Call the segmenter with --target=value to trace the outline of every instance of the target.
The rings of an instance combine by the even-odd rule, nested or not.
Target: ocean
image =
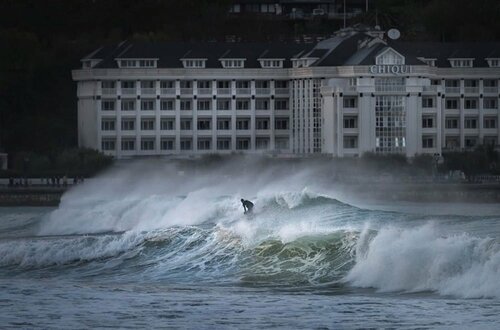
[[[228,168],[188,173],[171,166],[134,165],[113,170],[68,191],[57,208],[0,208],[0,328],[45,329],[73,328],[264,329],[443,328],[497,329],[500,321],[500,206],[480,204],[369,202],[348,198],[312,170],[281,173],[279,169],[268,170],[238,169],[239,175],[232,175]],[[255,202],[255,211],[251,216],[243,215],[240,197]]]

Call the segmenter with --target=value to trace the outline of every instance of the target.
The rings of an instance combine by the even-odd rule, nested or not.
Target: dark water
[[[101,327],[134,328],[249,329],[262,328],[300,329],[403,328],[470,328],[496,329],[500,321],[500,209],[499,205],[398,204],[357,207],[308,189],[271,184],[253,194],[257,212],[250,217],[243,216],[238,193],[225,194],[214,184],[203,183],[172,191],[153,189],[146,184],[132,191],[113,184],[102,185],[98,189],[90,183],[68,193],[59,208],[0,208],[0,328],[92,328]]]

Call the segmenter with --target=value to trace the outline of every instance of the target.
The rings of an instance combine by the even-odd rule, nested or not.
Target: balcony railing
[[[465,87],[465,90],[464,90],[466,94],[475,94],[479,93],[479,87]]]
[[[230,95],[231,93],[231,89],[229,88],[218,88],[217,90],[217,94],[220,95]]]
[[[270,94],[270,89],[268,88],[256,88],[256,94],[259,95],[265,95]]]
[[[212,93],[212,89],[210,88],[198,88],[197,91],[198,95],[211,95]]]
[[[180,91],[180,93],[184,95],[188,94],[192,94],[193,93],[193,89],[191,88],[181,88]]]
[[[275,94],[278,95],[288,95],[289,93],[289,89],[287,88],[276,88],[275,90]]]
[[[243,95],[241,94],[246,95],[250,95],[251,93],[251,89],[249,88],[237,88],[236,90],[236,94]]]
[[[105,95],[116,95],[116,88],[102,88],[102,94]]]
[[[452,93],[459,94],[460,92],[460,87],[445,87],[445,92],[448,93]]]
[[[160,91],[162,95],[175,95],[175,88],[161,88]]]
[[[136,94],[136,88],[122,88],[121,91],[123,95],[131,95]]]
[[[156,94],[156,92],[155,88],[141,88],[141,94],[144,95],[152,95]]]
[[[498,92],[498,87],[494,86],[487,86],[483,87],[483,89],[484,93],[495,94]]]
[[[375,91],[378,92],[405,92],[406,90],[406,86],[390,85],[376,85],[375,87]]]
[[[435,85],[432,85],[428,86],[423,86],[423,91],[426,92],[437,92],[437,87],[439,87]]]

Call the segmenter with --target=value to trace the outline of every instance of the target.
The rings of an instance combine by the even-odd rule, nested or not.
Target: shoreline
[[[427,203],[431,202],[468,203],[500,203],[500,183],[400,183],[396,182],[388,183],[372,183],[332,183],[332,186],[340,188],[346,196],[353,197],[374,201],[387,202],[394,202],[398,201]],[[10,187],[0,185],[0,207],[33,206],[50,206],[57,207],[60,203],[62,195],[68,190],[72,188],[72,185],[66,186],[44,186]]]

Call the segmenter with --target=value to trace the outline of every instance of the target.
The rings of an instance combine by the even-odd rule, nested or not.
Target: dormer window
[[[429,66],[434,67],[436,66],[436,60],[438,59],[432,58],[420,58],[418,59],[425,63]]]
[[[473,67],[473,63],[474,59],[470,58],[461,58],[459,59],[449,59],[452,68],[453,67],[458,67],[456,68],[465,67]]]
[[[206,59],[181,59],[182,63],[183,61],[184,68],[205,68]]]
[[[83,61],[82,66],[85,70],[86,69],[91,68],[91,61]]]
[[[244,65],[245,59],[222,59],[220,60],[223,67],[224,68],[244,68]]]
[[[299,59],[292,59],[293,67],[296,68],[304,67],[308,67],[318,60],[318,58],[303,58]]]
[[[283,59],[260,59],[261,67],[264,68],[283,68]]]
[[[403,56],[391,48],[388,48],[379,55],[376,58],[376,64],[379,65],[403,65],[405,64],[405,60],[404,56]]]
[[[493,67],[497,68],[500,67],[500,58],[487,58],[486,60],[488,63],[489,67]]]
[[[120,69],[121,68],[156,68],[157,66],[157,59],[122,59],[118,61]]]

